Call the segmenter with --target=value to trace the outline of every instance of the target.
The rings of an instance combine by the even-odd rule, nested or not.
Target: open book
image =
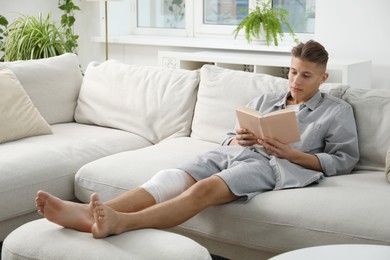
[[[269,137],[273,138],[283,143],[291,143],[296,142],[300,140],[300,133],[298,127],[296,115],[294,110],[289,109],[285,109],[272,112],[265,115],[262,115],[257,111],[253,109],[245,107],[237,108],[236,112],[240,127],[245,128],[255,134],[258,138]]]

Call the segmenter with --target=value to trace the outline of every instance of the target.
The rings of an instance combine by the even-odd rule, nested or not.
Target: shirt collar
[[[305,104],[300,105],[300,109],[304,106],[308,107],[310,110],[314,110],[320,102],[322,100],[322,96],[320,91],[317,91],[315,95],[307,101],[303,103]],[[287,92],[284,97],[283,99],[282,99],[273,106],[276,108],[280,108],[278,109],[285,108],[286,108],[287,102],[288,97],[290,96],[290,92]]]
[[[318,90],[314,96],[304,103],[304,105],[310,109],[310,110],[314,110],[318,105],[321,102],[322,98],[321,92]]]

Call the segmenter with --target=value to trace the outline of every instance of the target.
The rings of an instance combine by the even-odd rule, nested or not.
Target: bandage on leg
[[[191,180],[189,176],[185,171],[177,169],[169,169],[160,171],[148,181],[139,187],[144,189],[154,197],[156,203],[160,203],[166,201],[175,197],[179,195],[191,186]]]

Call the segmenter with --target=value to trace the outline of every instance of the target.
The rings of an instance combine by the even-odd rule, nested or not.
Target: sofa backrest
[[[4,62],[0,63],[0,69],[7,68],[12,70],[43,117],[49,124],[61,123],[74,121],[74,114],[77,100],[82,81],[82,76],[77,55],[68,53],[63,55],[45,59],[9,62]]]
[[[191,137],[211,142],[220,143],[227,133],[233,130],[236,122],[235,111],[237,107],[246,105],[252,99],[264,93],[272,91],[283,91],[287,90],[287,80],[263,74],[259,74],[232,70],[218,67],[211,65],[204,65],[201,69],[200,75],[201,79],[199,86],[197,102],[195,108]]]
[[[365,89],[357,89],[349,88],[342,98],[349,103],[350,103],[353,109],[357,126],[359,141],[360,159],[356,167],[357,170],[379,170],[383,171],[385,164],[386,153],[390,146],[390,90],[386,89],[373,89],[369,90]]]
[[[121,129],[139,135],[154,144],[168,138],[184,136],[189,136],[199,81],[199,71],[178,70],[155,67],[127,65],[113,60],[100,63],[94,62],[90,63],[86,71],[79,97],[75,117],[77,122],[104,126]]]

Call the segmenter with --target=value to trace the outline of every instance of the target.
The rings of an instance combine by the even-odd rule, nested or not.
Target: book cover
[[[292,143],[296,142],[300,140],[300,133],[298,127],[296,115],[295,111],[290,109],[285,109],[272,112],[265,115],[262,115],[257,111],[253,109],[245,107],[236,109],[236,113],[240,126],[247,129],[253,133],[259,138],[268,137],[274,138],[283,143]]]

